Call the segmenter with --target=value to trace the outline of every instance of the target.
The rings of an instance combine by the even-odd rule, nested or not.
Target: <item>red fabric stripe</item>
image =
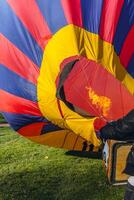
[[[115,1],[111,0],[104,0],[102,11],[100,27],[100,35],[102,39],[106,41],[111,43],[113,42],[113,38],[116,30],[117,25],[121,11],[124,1],[125,0],[113,0]]]
[[[25,126],[18,130],[18,133],[26,137],[30,137],[39,136],[41,133],[41,131],[43,127],[46,123],[42,122],[38,122],[40,123],[35,123]]]
[[[65,0],[61,0],[64,11],[64,13],[68,22],[68,24],[72,24],[76,25],[80,27],[82,27],[82,18],[81,9],[81,5],[80,0],[71,1],[71,0],[69,1]]]
[[[96,118],[94,122],[94,128],[97,133],[102,127],[106,125],[106,121],[105,121],[101,118]]]
[[[35,1],[27,0],[18,0],[20,1],[12,0],[7,0],[9,4],[19,18],[29,31],[40,46],[43,50],[48,41],[51,37],[51,33],[48,26],[43,17]]]
[[[29,100],[24,99],[13,95],[5,91],[1,90],[0,91],[0,112],[9,112],[19,114],[27,114],[37,116],[42,116],[42,115],[38,107],[38,104],[33,102]]]
[[[127,36],[123,45],[123,47],[121,51],[120,56],[121,63],[122,63],[124,67],[127,67],[130,60],[134,52],[134,25],[133,25],[130,31]]]
[[[39,74],[39,68],[27,57],[8,40],[1,34],[0,35],[0,44],[2,51],[0,53],[0,63],[7,67],[9,69],[13,71],[22,77],[26,79],[35,84],[37,83],[37,79]]]

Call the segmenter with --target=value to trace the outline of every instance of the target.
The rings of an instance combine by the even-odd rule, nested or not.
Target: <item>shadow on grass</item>
[[[23,171],[19,173],[12,173],[6,176],[2,177],[0,184],[0,196],[2,200],[13,200],[11,199],[20,200],[116,200],[123,200],[123,188],[119,188],[110,186],[106,183],[106,178],[101,167],[96,170],[93,165],[82,169],[82,164],[75,164],[71,167],[66,163],[62,163],[54,166],[51,162],[50,165],[42,166],[35,170],[31,170]]]

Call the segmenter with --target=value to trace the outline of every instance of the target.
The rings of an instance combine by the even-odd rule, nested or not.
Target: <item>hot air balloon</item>
[[[0,111],[13,129],[23,136],[41,144],[73,150],[84,150],[85,140],[97,148],[100,144],[100,140],[96,136],[97,131],[108,122],[120,118],[134,108],[134,8],[134,0],[55,0],[51,2],[48,0],[1,0],[0,3]]]

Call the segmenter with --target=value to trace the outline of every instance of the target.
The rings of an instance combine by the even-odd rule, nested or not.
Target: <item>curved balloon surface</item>
[[[22,135],[36,142],[62,148],[77,150],[85,150],[85,140],[97,147],[100,143],[95,134],[106,122],[120,118],[134,108],[134,6],[134,0],[55,0],[51,4],[49,0],[1,0],[0,3],[0,111],[13,129]]]

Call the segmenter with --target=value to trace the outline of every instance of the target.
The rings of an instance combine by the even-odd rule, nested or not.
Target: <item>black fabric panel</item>
[[[134,200],[134,186],[133,186],[128,183],[126,188],[125,197],[124,195],[124,200]]]
[[[70,102],[66,101],[64,90],[64,82],[73,68],[75,64],[75,63],[79,61],[79,59],[77,59],[75,60],[70,62],[65,65],[64,68],[61,73],[59,79],[58,87],[57,88],[56,97],[64,102],[70,109],[74,111],[74,107],[73,106]]]
[[[126,165],[124,172],[125,173],[131,176],[134,176],[134,145],[128,155]]]
[[[133,110],[129,112],[126,116],[116,121],[114,121],[110,123],[109,123],[100,130],[100,135],[102,139],[109,139],[125,141],[130,140],[134,140],[134,108]]]

